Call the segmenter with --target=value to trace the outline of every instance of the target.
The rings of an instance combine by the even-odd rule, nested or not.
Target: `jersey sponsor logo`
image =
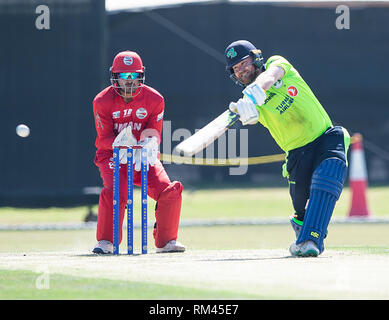
[[[132,111],[132,109],[124,109],[123,112],[123,117],[127,117],[131,115]]]
[[[294,99],[290,97],[286,96],[286,98],[276,107],[276,111],[277,109],[281,115],[282,114],[291,106],[294,101]]]
[[[120,111],[116,111],[112,113],[112,117],[113,119],[117,119],[120,118]]]
[[[164,111],[163,111],[159,114],[158,114],[157,118],[157,122],[163,119]]]
[[[288,95],[292,97],[294,97],[298,95],[298,91],[296,87],[294,86],[289,86],[287,90]]]
[[[123,62],[125,65],[129,65],[128,66],[133,64],[133,58],[130,56],[126,56],[123,58]]]
[[[269,92],[268,96],[267,97],[264,102],[264,104],[265,104],[273,98],[276,94],[272,92]]]
[[[273,86],[275,89],[278,89],[282,87],[283,83],[282,79],[280,79],[274,83]]]
[[[139,119],[143,119],[146,118],[147,114],[147,110],[144,108],[140,108],[136,111],[136,115]]]

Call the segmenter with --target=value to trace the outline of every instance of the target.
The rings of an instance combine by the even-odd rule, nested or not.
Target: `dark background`
[[[224,68],[223,55],[225,47],[234,40],[247,39],[263,51],[265,59],[275,54],[282,55],[292,63],[310,86],[335,123],[346,127],[350,133],[360,132],[364,137],[366,157],[370,184],[389,184],[389,118],[388,103],[389,7],[350,7],[350,30],[338,30],[335,25],[336,18],[335,7],[295,7],[265,4],[193,4],[136,12],[105,13],[104,1],[41,1],[50,8],[50,30],[38,30],[35,26],[37,2],[0,2],[1,68],[0,84],[1,96],[1,109],[0,206],[42,207],[51,206],[71,206],[96,203],[101,182],[97,167],[93,164],[95,132],[92,105],[93,97],[109,84],[109,67],[116,53],[127,49],[137,51],[141,56],[146,67],[146,83],[161,92],[166,100],[165,121],[170,121],[172,132],[183,127],[192,132],[206,124],[226,109],[230,101],[238,99],[241,95],[240,89],[229,78]],[[250,166],[245,175],[229,175],[229,168],[165,164],[166,168],[172,180],[181,180],[186,188],[209,185],[235,186],[250,185],[261,186],[286,185],[281,176],[281,162]],[[249,132],[249,157],[282,153],[265,129],[260,125],[245,127]],[[14,133],[19,123],[26,123],[32,131],[28,138],[21,138]],[[161,151],[165,152],[167,147],[162,144]]]

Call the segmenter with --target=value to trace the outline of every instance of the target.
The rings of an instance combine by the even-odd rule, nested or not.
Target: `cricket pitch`
[[[190,288],[213,290],[224,290],[236,292],[236,299],[240,299],[240,293],[249,294],[267,299],[389,299],[389,277],[386,269],[389,264],[389,255],[361,252],[350,250],[341,251],[328,250],[316,258],[292,258],[287,250],[271,249],[261,249],[259,250],[198,250],[181,253],[158,254],[152,253],[145,255],[137,254],[130,256],[123,253],[118,256],[108,255],[96,255],[85,252],[74,251],[56,252],[0,253],[0,269],[15,270],[27,270],[39,273],[39,270],[47,270],[51,274],[61,274],[81,277],[175,285]]]

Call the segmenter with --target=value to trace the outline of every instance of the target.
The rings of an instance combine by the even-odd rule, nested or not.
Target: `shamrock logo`
[[[237,53],[233,47],[231,48],[230,48],[226,55],[227,55],[227,57],[232,59],[233,58],[237,56]]]

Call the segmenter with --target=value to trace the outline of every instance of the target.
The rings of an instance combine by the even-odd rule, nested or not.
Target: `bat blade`
[[[179,155],[180,154],[184,153],[185,156],[191,156],[204,149],[213,142],[217,139],[230,127],[239,120],[239,115],[229,110],[227,110],[220,115],[204,127],[188,138],[177,145],[175,149]]]

